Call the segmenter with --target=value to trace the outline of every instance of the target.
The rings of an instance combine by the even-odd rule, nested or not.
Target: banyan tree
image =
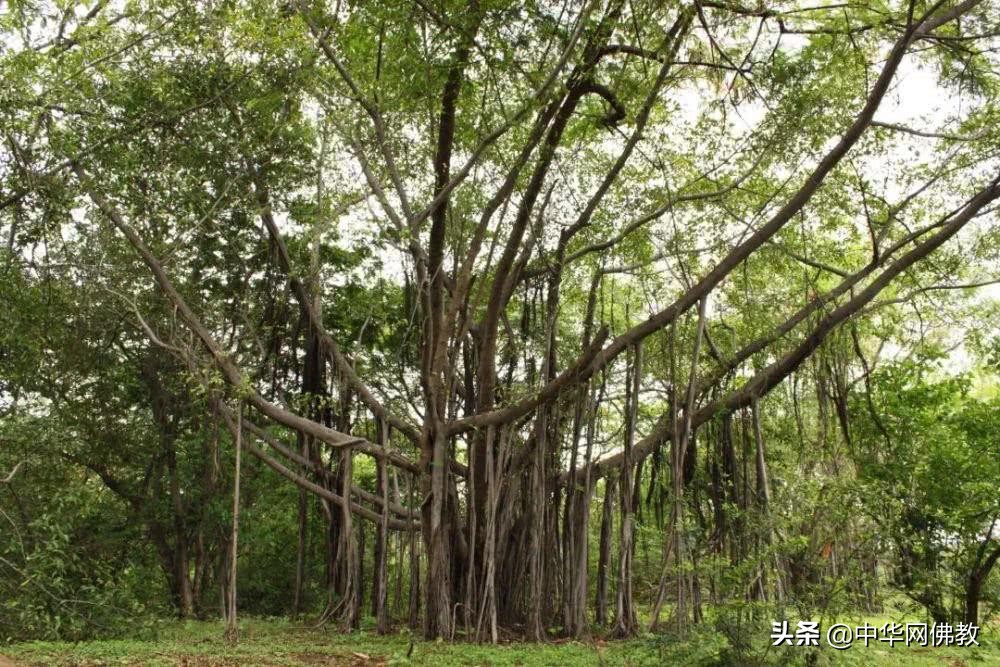
[[[741,594],[780,601],[796,584],[795,568],[766,547],[778,537],[767,525],[772,491],[764,420],[771,391],[787,389],[831,339],[846,340],[862,364],[874,353],[857,323],[908,291],[963,281],[952,258],[994,225],[1000,182],[994,93],[999,7],[994,0],[853,2],[400,0],[396,1],[146,2],[52,5],[44,25],[14,2],[3,16],[5,71],[0,216],[13,250],[56,234],[93,243],[92,262],[78,267],[78,279],[101,283],[159,360],[183,378],[169,390],[201,407],[205,418],[300,490],[300,541],[288,546],[299,606],[308,507],[319,500],[326,537],[327,621],[356,627],[369,597],[380,632],[407,621],[426,636],[496,641],[505,630],[540,640],[555,632],[581,638],[599,627],[624,638],[656,625],[697,623],[711,591],[696,561],[712,552],[738,562],[764,552]],[[655,580],[635,580],[638,526],[656,535]],[[822,363],[831,413],[843,417],[845,377],[836,363]],[[190,597],[188,554],[175,554],[176,595]],[[356,482],[361,461],[376,468],[374,490]]]

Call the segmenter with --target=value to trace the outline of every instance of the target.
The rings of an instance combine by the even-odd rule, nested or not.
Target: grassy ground
[[[523,665],[527,666],[584,665],[654,665],[739,664],[719,653],[719,635],[708,635],[680,643],[649,636],[629,641],[557,642],[542,645],[514,643],[497,646],[415,641],[406,633],[380,637],[368,631],[341,634],[329,628],[317,630],[284,621],[250,619],[241,623],[241,638],[235,647],[223,642],[220,622],[167,623],[155,631],[155,637],[147,640],[104,640],[79,643],[33,642],[1,648],[0,667],[15,665],[54,665],[88,667],[103,665],[146,665],[200,667],[248,665],[333,665],[337,666],[418,665]],[[944,665],[955,667],[966,665],[1000,665],[1000,637],[995,629],[980,639],[981,647],[928,648],[896,646],[855,647],[839,653],[825,648],[817,656],[816,665]],[[803,649],[787,648],[783,652],[767,651],[768,664],[805,664]]]

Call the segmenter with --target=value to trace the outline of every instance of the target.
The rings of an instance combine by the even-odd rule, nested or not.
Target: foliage
[[[30,0],[0,7],[0,524],[0,641],[131,637],[136,643],[17,647],[32,658],[153,658],[161,643],[137,641],[169,616],[202,621],[163,629],[168,656],[189,636],[207,639],[220,615],[292,616],[345,632],[332,638],[275,621],[247,623],[244,647],[204,646],[207,660],[293,659],[328,641],[339,655],[352,646],[392,661],[744,664],[853,661],[856,657],[771,650],[765,631],[774,619],[890,614],[990,621],[1000,607],[1000,336],[995,284],[1000,271],[1000,82],[998,0],[880,0],[869,3],[485,0],[228,2]],[[431,640],[538,640],[539,646],[412,643],[403,626]],[[372,623],[387,639],[349,633]]]
[[[895,580],[918,600],[939,606],[933,610],[941,615],[944,606],[961,607],[967,578],[977,558],[982,561],[985,550],[991,550],[990,540],[996,536],[996,521],[1000,513],[996,490],[1000,485],[1000,423],[997,419],[1000,402],[996,398],[982,400],[971,397],[968,377],[934,379],[935,363],[903,362],[880,369],[872,377],[875,413],[858,406],[856,423],[859,445],[864,452],[859,462],[859,491],[899,556]]]

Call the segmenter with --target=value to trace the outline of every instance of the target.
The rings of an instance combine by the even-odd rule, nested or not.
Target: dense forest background
[[[986,624],[1000,607],[1000,230],[1000,7],[995,0],[838,2],[429,0],[20,2],[0,6],[0,641],[128,635],[163,617],[227,618],[234,634],[236,614],[295,617],[347,631],[369,622],[381,633],[408,626],[426,638],[480,640],[713,635],[737,664],[766,640],[771,621],[898,608],[923,619]]]

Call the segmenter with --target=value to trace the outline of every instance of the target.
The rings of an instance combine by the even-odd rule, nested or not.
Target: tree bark
[[[964,617],[967,624],[979,625],[979,602],[982,596],[982,587],[994,567],[1000,558],[1000,546],[997,546],[986,558],[981,564],[974,568],[970,574],[966,584]]]
[[[230,541],[228,582],[227,591],[227,606],[225,638],[228,643],[235,644],[238,640],[237,609],[237,565],[239,521],[242,436],[242,404],[237,408],[237,419],[236,423],[233,495],[232,524]]]
[[[599,626],[604,626],[607,620],[608,567],[611,559],[611,539],[613,516],[613,501],[617,480],[615,476],[610,475],[605,478],[604,498],[602,508],[602,521],[600,531],[599,556],[597,572],[596,609],[595,623]]]
[[[632,562],[634,551],[633,503],[634,499],[632,450],[634,445],[642,367],[642,342],[635,344],[631,371],[627,376],[624,454],[619,485],[620,498],[619,561],[616,606],[613,635],[620,638],[626,638],[634,636],[639,628],[632,593]]]

